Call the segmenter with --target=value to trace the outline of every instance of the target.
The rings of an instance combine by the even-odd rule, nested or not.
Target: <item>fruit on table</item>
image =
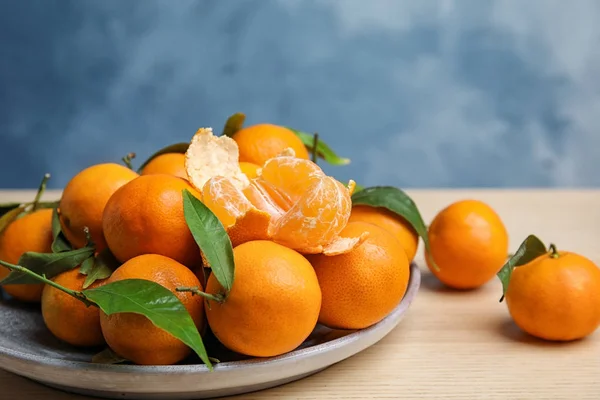
[[[170,175],[160,174],[153,174],[140,176],[122,187],[113,194],[107,203],[103,215],[103,228],[106,241],[110,250],[119,261],[125,262],[137,256],[145,254],[159,254],[173,259],[191,268],[200,264],[200,251],[188,227],[184,216],[182,190],[187,189],[200,199],[200,194],[184,179]]]
[[[356,248],[345,254],[330,256],[320,254],[306,256],[314,267],[322,293],[322,304],[318,322],[331,328],[348,329],[362,329],[379,322],[397,306],[406,292],[410,275],[409,262],[405,252],[396,238],[389,232],[375,225],[364,222],[349,222],[341,233],[351,236],[368,232],[366,240]]]
[[[340,237],[340,233],[346,224],[351,212],[351,194],[354,187],[354,181],[347,188],[335,179],[326,175],[318,165],[309,160],[297,157],[291,148],[265,162],[258,177],[250,180],[239,170],[237,144],[228,137],[214,137],[211,129],[200,129],[195,135],[186,154],[186,166],[190,183],[202,193],[202,201],[219,219],[227,230],[234,247],[250,240],[271,240],[305,254],[320,253],[337,254],[349,251],[361,243],[365,236],[351,237]]]
[[[300,253],[281,245],[268,241],[259,240],[247,242],[233,249],[235,266],[234,284],[227,296],[222,302],[207,300],[210,304],[206,309],[208,323],[214,334],[227,348],[242,354],[259,357],[275,356],[294,350],[307,338],[316,325],[321,305],[321,292],[316,274],[310,263]],[[223,288],[212,273],[208,280],[206,292],[211,295],[223,294]]]
[[[558,251],[552,246],[548,253],[536,258],[532,261],[513,270],[505,296],[505,300],[510,314],[516,325],[532,336],[552,341],[567,341],[580,339],[594,332],[600,325],[600,269],[589,259],[576,253],[567,251]]]
[[[426,262],[431,272],[445,285],[457,289],[474,289],[490,281],[501,268],[507,259],[509,240],[507,231],[499,215],[488,205],[482,201],[469,199],[455,202],[446,207],[436,215],[428,229],[431,253],[426,253]],[[432,258],[440,269],[436,269],[431,262]]]
[[[308,151],[302,141],[290,130],[284,127],[272,124],[265,123],[246,127],[236,132],[233,137],[239,149],[239,160],[243,162],[249,162],[261,166],[268,160],[279,154],[287,148],[291,148],[299,159],[309,159]]]
[[[100,316],[101,330],[109,347],[119,355],[135,363],[143,365],[165,365],[174,364],[182,360],[192,352],[190,348],[167,332],[157,327],[143,315],[131,313],[122,313],[107,315],[101,311]],[[192,271],[177,261],[161,255],[151,254],[146,254],[132,258],[117,268],[105,282],[109,283],[127,279],[143,279],[155,282],[170,290],[178,297],[189,313],[199,331],[203,331],[204,317],[204,307],[203,298],[188,292],[176,292],[176,287],[197,287],[202,288],[201,283]]]
[[[84,347],[101,345],[105,342],[100,325],[99,308],[91,306],[87,306],[79,300],[52,286],[45,285],[42,295],[41,304],[42,317],[46,326],[52,334],[63,341],[72,345]],[[87,275],[79,273],[79,267],[60,274],[52,279],[55,283],[72,290],[81,291]],[[97,280],[88,287],[92,289],[101,286],[105,281]]]
[[[62,194],[59,205],[59,213],[62,231],[70,243],[75,248],[80,248],[86,245],[86,236],[84,228],[88,228],[92,239],[96,246],[96,250],[100,251],[107,247],[102,228],[102,218],[104,209],[109,199],[115,191],[138,176],[138,174],[125,166],[113,163],[104,163],[91,166],[79,172],[67,183]]]
[[[348,222],[355,222],[360,221],[374,224],[386,230],[392,234],[397,238],[407,254],[408,261],[412,262],[417,252],[419,236],[415,230],[405,219],[383,207],[375,207],[364,205],[354,205]]]
[[[53,239],[51,226],[52,216],[52,209],[39,209],[13,221],[8,226],[0,235],[0,259],[12,264],[17,264],[23,253],[28,252],[36,252],[47,253],[51,252],[51,247]],[[26,302],[39,302],[42,296],[43,284],[9,284],[2,287],[6,292],[18,300]],[[7,268],[0,266],[0,280],[5,278],[10,272]]]
[[[158,174],[166,174],[176,176],[187,180],[187,174],[185,168],[185,157],[183,153],[165,153],[154,158],[149,162],[144,167],[141,171],[141,175]]]

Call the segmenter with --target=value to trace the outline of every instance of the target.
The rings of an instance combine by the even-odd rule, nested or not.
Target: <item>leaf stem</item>
[[[549,246],[550,256],[552,258],[558,258],[559,256],[559,254],[555,245],[556,244],[551,243]]]
[[[96,305],[96,304],[88,300],[86,296],[81,292],[72,290],[58,284],[51,280],[28,269],[18,265],[16,265],[0,260],[0,265],[5,267],[12,271],[17,271],[25,274],[30,276],[71,296],[83,302],[87,306]]]
[[[190,292],[194,295],[198,295],[203,297],[207,299],[215,301],[219,303],[223,303],[225,300],[225,296],[221,294],[218,294],[214,295],[206,293],[200,290],[199,287],[177,287],[176,290],[178,292]]]
[[[311,158],[312,162],[317,163],[318,157],[318,148],[319,134],[316,132],[315,132],[313,137],[312,152]]]
[[[51,175],[48,173],[46,173],[43,178],[41,182],[33,202],[32,203],[32,211],[35,211],[38,207],[39,202],[45,190],[47,185],[47,181],[50,179]]]
[[[133,166],[131,161],[136,157],[136,154],[133,152],[131,152],[122,158],[122,160],[127,167],[132,170],[134,170]]]

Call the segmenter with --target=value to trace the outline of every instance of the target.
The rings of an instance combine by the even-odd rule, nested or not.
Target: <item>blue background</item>
[[[368,0],[71,0],[0,0],[0,187],[20,188],[36,187],[44,172],[52,173],[50,187],[62,187],[78,170],[97,162],[116,161],[131,150],[138,154],[138,163],[158,148],[174,142],[189,140],[198,127],[211,126],[219,133],[227,116],[239,110],[246,114],[248,123],[271,122],[317,132],[339,153],[352,159],[351,166],[324,168],[341,179],[352,178],[365,185],[388,184],[404,187],[449,187],[600,186],[600,2],[593,0],[434,1]]]

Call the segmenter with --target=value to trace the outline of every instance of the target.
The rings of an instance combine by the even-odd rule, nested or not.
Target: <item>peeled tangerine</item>
[[[355,183],[351,180],[347,188],[335,179],[326,175],[319,166],[309,160],[296,158],[293,149],[287,149],[279,155],[268,160],[257,172],[257,178],[249,179],[241,170],[238,162],[239,152],[236,142],[227,136],[215,137],[211,128],[200,128],[193,137],[186,154],[186,169],[190,183],[201,192],[203,202],[219,219],[226,229],[234,246],[253,240],[270,240],[305,254],[315,254],[336,255],[348,252],[362,243],[369,233],[364,233],[351,237],[341,237],[340,233],[347,224],[351,210],[351,196]]]

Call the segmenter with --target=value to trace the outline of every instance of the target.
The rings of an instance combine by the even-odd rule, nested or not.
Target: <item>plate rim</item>
[[[0,356],[11,358],[16,360],[35,364],[45,367],[57,367],[63,369],[80,371],[84,368],[88,372],[102,371],[116,373],[157,374],[165,375],[176,374],[209,374],[219,371],[231,371],[247,369],[251,367],[257,368],[266,367],[271,367],[275,365],[309,357],[315,353],[320,353],[324,350],[331,351],[359,340],[363,336],[383,325],[390,320],[396,319],[397,314],[403,314],[407,311],[419,292],[422,278],[419,266],[414,261],[409,264],[409,279],[406,291],[402,299],[394,309],[384,318],[378,322],[366,328],[360,329],[336,339],[304,348],[294,350],[277,356],[260,358],[256,357],[243,360],[222,362],[213,364],[213,371],[209,370],[206,364],[146,365],[129,365],[93,363],[86,361],[66,360],[43,355],[36,355],[16,350],[0,345]]]

